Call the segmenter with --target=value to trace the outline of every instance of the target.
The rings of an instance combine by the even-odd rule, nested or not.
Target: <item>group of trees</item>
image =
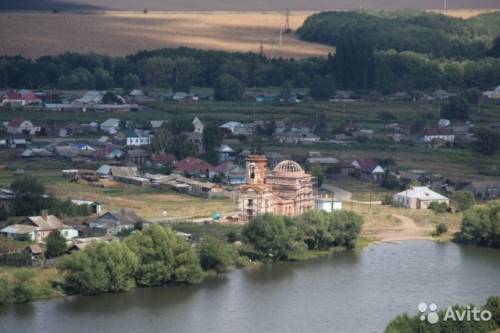
[[[52,290],[46,286],[43,286],[35,282],[34,275],[32,271],[25,269],[20,269],[15,271],[12,278],[8,278],[5,276],[0,276],[0,305],[4,304],[25,303],[37,298],[41,298],[49,296]]]
[[[463,217],[463,221],[460,233],[457,235],[456,240],[461,243],[470,244],[489,247],[500,248],[500,203],[492,202],[487,205],[481,206],[476,206],[465,211]]]
[[[289,258],[294,252],[301,252],[307,249],[314,250],[324,250],[336,247],[340,247],[350,249],[354,248],[356,241],[360,234],[363,222],[362,218],[358,215],[352,212],[343,211],[328,213],[321,211],[309,211],[295,218],[291,218],[267,214],[253,218],[244,229],[242,235],[244,240],[252,245],[259,255],[263,257],[274,261],[285,260]]]
[[[2,214],[4,219],[9,216],[23,216],[39,214],[41,210],[48,210],[52,213],[57,215],[76,216],[88,216],[91,212],[87,205],[78,205],[74,204],[69,200],[62,200],[51,196],[47,196],[45,186],[37,179],[31,176],[27,176],[12,182],[10,187],[16,194],[15,198],[10,206]]]
[[[161,128],[155,131],[155,134],[151,142],[150,149],[153,153],[170,153],[175,155],[178,160],[180,160],[188,156],[195,155],[198,149],[195,145],[184,132],[190,132],[194,129],[190,119],[185,117],[170,118],[168,122],[165,122]]]
[[[500,14],[496,13],[482,15],[468,20],[462,20],[434,13],[416,12],[324,12],[310,16],[298,31],[299,37],[304,40],[328,44],[336,47],[336,55],[328,58],[324,74],[331,78],[325,82],[334,81],[338,89],[378,89],[382,91],[408,91],[414,89],[441,88],[490,87],[499,82],[500,60],[496,51],[500,43],[498,37],[489,51],[494,38],[500,34]]]
[[[122,242],[115,241],[111,242],[97,242],[90,245],[83,250],[65,257],[58,263],[58,268],[65,273],[63,287],[70,294],[95,294],[130,290],[134,285],[145,286],[159,286],[171,283],[199,283],[203,277],[203,272],[197,255],[182,238],[178,237],[171,229],[157,225],[153,225],[144,231],[135,233]]]
[[[488,13],[465,20],[441,14],[419,11],[352,11],[348,12],[336,11],[323,12],[310,16],[298,31],[300,38],[305,40],[323,43],[336,46],[344,40],[355,40],[361,38],[369,42],[375,49],[384,51],[393,49],[398,52],[411,51],[418,53],[431,55],[437,58],[454,58],[477,59],[496,55],[495,47],[491,48],[492,42],[500,33],[500,13]]]
[[[483,310],[488,310],[492,315],[491,319],[487,321],[481,320],[444,320],[446,312],[446,310],[441,310],[437,312],[440,319],[437,323],[432,324],[425,320],[420,320],[421,314],[411,316],[406,313],[398,316],[390,322],[384,331],[386,333],[399,333],[403,332],[408,333],[429,332],[452,333],[458,332],[471,333],[486,333],[494,331],[500,327],[500,297],[491,296],[487,300],[485,306],[477,307]],[[473,305],[469,306],[453,305],[451,308],[454,313],[460,313],[468,311],[472,311]]]

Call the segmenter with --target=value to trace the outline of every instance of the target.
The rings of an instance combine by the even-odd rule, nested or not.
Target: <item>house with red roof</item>
[[[365,158],[363,159],[357,159],[353,160],[351,164],[353,165],[355,169],[359,171],[362,178],[371,180],[376,181],[380,181],[384,177],[385,171],[374,158]]]
[[[177,161],[175,155],[171,154],[163,153],[159,153],[157,154],[152,154],[149,160],[153,163],[152,164],[158,167],[164,166],[165,165],[175,165]]]
[[[27,105],[39,104],[41,101],[36,94],[29,90],[21,90],[17,91],[9,91],[3,94],[0,99],[0,105],[5,106],[9,105],[12,106],[23,107]]]
[[[205,178],[210,176],[211,173],[214,168],[213,166],[205,161],[198,158],[192,157],[187,157],[176,163],[174,171],[179,174],[186,174],[195,177]]]

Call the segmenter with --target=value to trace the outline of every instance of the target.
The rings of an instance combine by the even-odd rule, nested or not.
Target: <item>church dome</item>
[[[276,166],[273,170],[274,173],[278,175],[293,175],[302,174],[305,172],[304,171],[300,165],[296,162],[291,160],[285,160],[276,165]]]

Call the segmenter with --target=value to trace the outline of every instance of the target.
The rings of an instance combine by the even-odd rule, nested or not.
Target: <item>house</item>
[[[217,166],[212,169],[211,173],[222,176],[224,183],[231,185],[240,185],[245,183],[245,169],[241,167],[230,162],[225,162]]]
[[[140,146],[149,145],[151,142],[151,138],[147,135],[141,130],[140,130],[127,129],[122,132],[125,136],[126,140],[126,146]]]
[[[333,157],[330,157],[322,156],[321,152],[312,151],[308,153],[307,162],[312,165],[313,164],[317,164],[321,165],[326,166],[334,165],[339,163],[339,160]]]
[[[302,143],[309,144],[313,143],[318,142],[320,141],[320,137],[310,132],[292,131],[288,132],[286,132],[281,134],[277,134],[276,137],[280,143],[289,143],[293,144]]]
[[[2,229],[1,233],[5,234],[15,239],[31,240],[37,243],[43,242],[53,231],[58,230],[64,238],[71,239],[78,236],[78,231],[72,227],[64,224],[54,215],[49,215],[47,210],[43,210],[40,216],[34,216],[28,217],[19,224],[10,226],[6,228]]]
[[[352,165],[356,170],[360,172],[361,177],[370,180],[377,181],[381,181],[384,175],[385,175],[385,171],[379,164],[375,159],[369,158],[363,159],[356,159],[352,161]]]
[[[149,180],[140,176],[137,167],[127,167],[111,166],[109,169],[109,173],[112,177],[114,181],[133,185],[142,186],[146,186],[150,184]],[[100,170],[103,172],[107,170]],[[100,168],[107,169],[102,167]]]
[[[100,216],[96,219],[92,220],[88,222],[89,227],[91,228],[96,235],[109,235],[114,236],[124,231],[134,229],[136,224],[143,221],[134,211],[126,209],[121,209],[120,211],[114,212],[108,212]]]
[[[218,148],[217,150],[219,158],[219,160],[223,162],[227,161],[231,161],[234,160],[236,153],[231,147],[226,144],[221,144]]]
[[[132,149],[127,151],[126,159],[129,164],[141,165],[145,163],[149,158],[149,154],[146,150],[142,149]]]
[[[120,159],[125,155],[124,151],[118,148],[116,148],[112,150],[112,151],[105,155],[105,158],[110,159]]]
[[[238,127],[242,126],[242,123],[234,121],[229,121],[231,122],[223,123],[225,124],[219,126],[219,127],[225,135],[226,134],[233,134],[233,136],[235,131]]]
[[[35,232],[36,228],[34,226],[18,224],[13,224],[2,229],[0,232],[2,235],[7,236],[17,241],[31,241],[35,239]]]
[[[467,185],[463,190],[464,191],[472,193],[476,196],[482,199],[492,199],[496,198],[500,196],[500,179],[493,179],[495,180],[474,181]]]
[[[22,152],[21,157],[26,159],[31,158],[47,158],[52,157],[55,155],[50,151],[49,151],[45,148],[34,148],[30,149],[27,149]]]
[[[95,201],[84,200],[80,200],[72,199],[71,202],[76,205],[81,206],[87,206],[91,213],[99,215],[101,214],[101,204]]]
[[[452,132],[450,128],[446,127],[443,128],[438,127],[434,128],[427,129],[417,134],[417,142],[427,143],[431,143],[435,142],[440,141],[447,143],[453,143],[455,140],[455,136]]]
[[[446,197],[438,193],[431,190],[428,187],[420,186],[418,187],[413,187],[409,189],[396,194],[393,196],[394,201],[400,204],[406,208],[415,209],[427,209],[429,205],[433,202],[442,203],[449,205],[449,199]]]
[[[178,192],[200,197],[206,198],[210,198],[214,196],[219,196],[223,195],[223,189],[221,185],[209,182],[194,180],[196,179],[187,178],[180,175],[174,174],[170,175],[157,180],[156,185],[161,188],[167,188]]]
[[[118,132],[120,127],[120,119],[114,118],[110,118],[108,119],[99,125],[100,130],[106,132],[110,134],[114,134]]]
[[[149,122],[149,127],[154,130],[161,128],[166,122],[162,120],[152,120],[150,121]]]
[[[195,117],[192,122],[194,128],[193,132],[196,133],[202,134],[204,129],[204,125],[198,117],[199,116],[195,116]]]
[[[171,154],[163,153],[159,153],[157,154],[152,154],[150,158],[151,163],[155,166],[159,167],[167,165],[175,165],[176,161],[176,159],[175,155]]]
[[[8,122],[6,127],[7,129],[7,133],[10,134],[21,134],[34,135],[41,131],[41,129],[39,126],[35,126],[31,121],[22,119],[13,119]]]
[[[0,190],[0,206],[6,206],[10,204],[16,197],[16,193],[8,189],[3,188],[1,189]]]
[[[482,95],[490,99],[500,99],[500,85],[493,90],[489,91],[484,91]]]
[[[103,92],[99,91],[90,90],[85,93],[82,97],[76,100],[77,103],[86,104],[98,104],[102,103],[103,98],[104,94]]]
[[[31,256],[31,260],[39,260],[44,258],[44,253],[40,245],[36,244],[34,244],[27,246],[23,251],[23,253],[29,254]]]
[[[133,102],[138,103],[143,102],[145,96],[142,90],[138,89],[133,89],[129,94],[129,95]]]
[[[42,102],[36,95],[36,94],[29,90],[20,90],[18,91],[11,91],[7,92],[0,97],[0,105],[3,106],[8,106],[6,105],[12,106],[23,107],[28,105],[39,104]]]
[[[321,210],[330,213],[337,210],[341,210],[342,208],[342,201],[334,199],[333,197],[325,196],[317,196],[315,200],[315,209],[317,210]]]
[[[191,176],[204,178],[210,176],[210,172],[213,168],[213,166],[206,162],[200,159],[193,157],[187,157],[177,162],[174,169],[176,173],[183,174],[187,174]]]
[[[254,124],[244,124],[239,122],[231,121],[219,126],[226,135],[230,134],[231,135],[247,135],[245,136],[252,135],[254,132],[255,128]]]
[[[98,242],[110,242],[118,239],[116,238],[117,237],[105,235],[107,236],[95,237],[77,238],[72,240],[71,243],[65,252],[68,254],[84,250],[87,246],[93,243]]]

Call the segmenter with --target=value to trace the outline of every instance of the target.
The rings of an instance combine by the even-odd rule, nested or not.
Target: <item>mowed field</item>
[[[249,52],[259,52],[262,40],[265,55],[276,57],[291,57],[324,56],[333,51],[331,47],[299,41],[293,34],[282,34],[282,42],[280,46],[280,30],[285,26],[285,12],[151,12],[147,13],[127,11],[107,11],[90,13],[12,12],[0,12],[0,54],[15,55],[20,54],[24,56],[34,58],[44,55],[58,54],[69,51],[74,52],[93,52],[114,55],[126,55],[140,50],[182,46],[194,48]],[[297,29],[312,12],[292,12],[290,23],[291,29]]]
[[[216,50],[250,52],[260,52],[261,41],[266,55],[272,57],[289,57],[300,58],[312,56],[324,56],[335,50],[328,46],[300,41],[294,34],[283,34],[280,42],[280,30],[285,26],[285,11],[267,11],[263,12],[251,11],[149,11],[146,15],[141,11],[109,11],[67,12],[53,13],[49,11],[0,11],[0,55],[21,55],[32,58],[69,52],[92,52],[111,55],[126,55],[140,50],[170,47],[187,47]],[[313,11],[291,11],[290,26],[295,31]],[[446,15],[467,18],[489,10],[467,9],[445,11]]]

